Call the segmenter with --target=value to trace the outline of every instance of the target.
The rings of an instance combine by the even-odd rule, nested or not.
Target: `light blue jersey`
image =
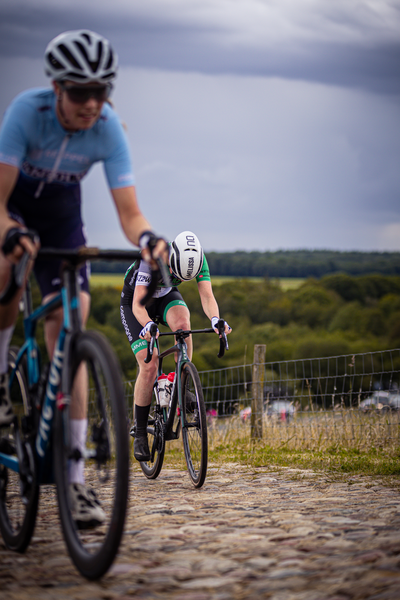
[[[17,96],[6,111],[0,133],[0,162],[18,167],[22,175],[33,181],[65,185],[76,184],[84,177],[94,163],[102,161],[110,190],[134,185],[134,177],[129,149],[125,133],[117,115],[108,103],[104,104],[99,119],[91,129],[68,133],[60,124],[56,115],[56,96],[52,89],[31,89]]]

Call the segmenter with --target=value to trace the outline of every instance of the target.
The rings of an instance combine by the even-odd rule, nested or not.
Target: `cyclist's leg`
[[[74,379],[74,385],[71,396],[70,417],[70,425],[71,445],[83,454],[86,447],[87,433],[87,411],[88,377],[84,360]],[[86,241],[79,212],[79,207],[76,202],[73,209],[63,220],[56,221],[53,227],[44,229],[40,233],[42,247],[48,247],[72,249],[85,245]],[[91,492],[82,488],[86,485],[84,473],[84,459],[70,461],[69,470],[70,490],[74,498],[73,504],[76,508],[76,519],[81,521],[85,519],[101,521],[102,517],[101,511],[95,503],[91,501]],[[34,271],[42,294],[43,303],[48,302],[55,294],[59,293],[61,283],[60,274],[61,261],[39,259],[35,263]],[[63,321],[63,313],[61,307],[48,316],[45,321],[44,330],[46,346],[49,357],[52,358]],[[89,267],[85,265],[79,269],[80,297],[80,309],[83,327],[86,323],[90,312],[89,276]],[[75,492],[78,488],[75,484],[79,484],[79,492]]]
[[[190,323],[190,313],[187,307],[177,305],[170,308],[167,314],[167,321],[168,325],[172,331],[179,329],[189,330],[191,326]],[[193,349],[192,336],[189,336],[186,340],[189,358],[192,359]]]
[[[135,425],[134,454],[135,458],[141,462],[150,460],[150,454],[147,436],[147,426],[152,396],[153,386],[157,373],[158,362],[157,357],[157,351],[155,347],[153,358],[148,364],[144,362],[147,355],[147,342],[139,338],[139,336],[142,326],[135,317],[132,311],[132,302],[133,292],[129,287],[125,286],[121,296],[120,311],[122,323],[127,337],[138,364],[138,373],[134,390],[134,415]]]
[[[179,329],[187,330],[191,328],[190,321],[190,312],[179,291],[174,288],[166,297],[168,301],[165,306],[163,313],[163,320],[173,332]],[[186,340],[188,351],[188,355],[191,360],[193,352],[192,336],[189,336]]]
[[[134,413],[136,428],[134,444],[134,455],[137,460],[141,462],[150,460],[150,452],[148,444],[147,430],[147,426],[153,390],[153,386],[157,373],[158,362],[157,357],[157,350],[154,349],[153,359],[147,364],[144,362],[147,355],[147,348],[139,350],[135,355],[138,365],[138,374],[135,385],[134,392]]]

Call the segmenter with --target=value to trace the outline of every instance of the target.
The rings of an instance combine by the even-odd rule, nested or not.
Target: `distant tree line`
[[[239,278],[215,284],[214,290],[222,315],[232,327],[233,331],[229,338],[230,349],[222,360],[217,358],[218,338],[212,335],[196,336],[194,343],[194,361],[199,370],[206,370],[252,363],[254,344],[266,344],[266,361],[273,361],[332,356],[368,352],[387,349],[400,348],[400,277],[375,274],[356,276],[340,273],[319,278],[308,278],[295,289],[285,290],[275,281],[269,279],[253,280]],[[136,376],[136,362],[121,324],[119,306],[122,281],[119,289],[110,286],[93,288],[88,328],[94,328],[104,333],[116,351],[123,369],[124,379],[129,380]],[[181,285],[180,290],[191,312],[192,328],[210,327],[209,322],[202,309],[195,280]],[[21,345],[23,338],[23,324],[21,315],[14,334],[13,344]],[[34,290],[34,304],[41,302],[36,284]],[[171,362],[163,365],[170,371],[173,367],[173,357],[166,357]],[[161,338],[161,348],[165,349],[168,338]],[[38,327],[40,332],[43,326],[41,322]]]
[[[282,250],[273,252],[247,252],[243,251],[229,252],[210,252],[206,254],[212,276],[256,277],[271,278],[304,278],[311,277],[320,278],[326,275],[342,272],[351,275],[364,275],[374,273],[379,273],[385,275],[400,275],[400,252],[343,252],[327,250]],[[130,262],[104,262],[100,261],[92,264],[92,272],[111,273],[124,273],[129,266]]]
[[[279,278],[290,277],[303,278],[312,277],[319,278],[326,275],[341,272],[353,275],[360,275],[372,273],[378,273],[388,275],[400,275],[400,253],[378,252],[365,253],[361,252],[341,252],[326,250],[308,250],[286,251],[282,250],[274,252],[211,252],[206,254],[212,275],[219,276]]]

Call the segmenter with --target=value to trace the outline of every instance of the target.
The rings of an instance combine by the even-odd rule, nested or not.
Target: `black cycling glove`
[[[32,230],[21,228],[16,227],[12,227],[7,231],[4,242],[1,249],[5,256],[13,252],[14,248],[19,244],[21,237],[26,236],[30,238],[34,242],[39,240],[38,236],[36,232]]]
[[[150,252],[151,258],[153,258],[153,252],[159,240],[164,241],[167,247],[167,242],[162,238],[158,236],[152,231],[146,231],[141,234],[139,241],[139,246],[141,250],[147,248]]]

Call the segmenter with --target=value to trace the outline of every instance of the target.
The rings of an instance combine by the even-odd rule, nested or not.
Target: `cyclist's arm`
[[[204,280],[202,281],[198,281],[198,289],[202,306],[205,313],[208,318],[212,321],[213,317],[220,318],[219,308],[212,289],[212,285],[210,280]],[[231,328],[225,321],[225,333],[228,334],[231,332]]]
[[[211,320],[215,316],[219,318],[219,308],[213,292],[212,287],[211,281],[198,281],[198,289],[203,310],[207,317]]]
[[[150,321],[152,321],[145,307],[141,304],[141,300],[146,296],[147,292],[147,286],[143,285],[136,285],[135,288],[132,301],[132,310],[133,314],[139,323],[144,327]],[[148,341],[150,340],[150,333],[146,333],[145,339]]]
[[[151,227],[149,223],[142,213],[138,205],[135,186],[130,186],[128,187],[111,189],[111,191],[118,214],[121,226],[126,236],[131,243],[138,246],[141,233],[151,229]]]
[[[15,166],[9,165],[4,163],[0,163],[0,248],[5,240],[6,233],[12,228],[21,226],[21,225],[9,217],[7,207],[8,200],[15,186],[19,173],[19,168]],[[12,251],[6,257],[12,262],[18,262],[23,253],[24,249],[28,251],[31,255],[35,255],[35,246],[31,240],[27,237],[22,237],[19,242]]]
[[[127,238],[135,245],[139,245],[139,240],[142,233],[151,230],[151,226],[142,213],[138,205],[135,186],[120,188],[115,188],[111,190],[113,198],[118,214],[121,226]],[[165,241],[159,240],[153,252],[153,257],[157,258],[161,257],[166,264],[168,260],[168,252],[166,246]],[[149,262],[151,257],[147,248],[143,248],[143,258]],[[155,262],[152,268],[157,268]]]

